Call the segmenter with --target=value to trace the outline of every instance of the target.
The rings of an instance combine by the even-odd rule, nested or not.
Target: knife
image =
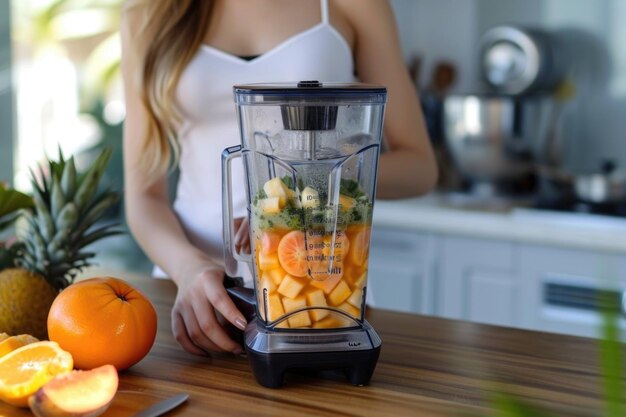
[[[187,394],[179,394],[159,402],[135,414],[133,417],[157,417],[161,415],[170,411],[183,403],[188,399],[189,395]]]

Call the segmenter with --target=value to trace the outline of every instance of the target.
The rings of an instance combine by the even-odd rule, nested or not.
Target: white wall
[[[604,158],[615,158],[620,166],[626,170],[626,43],[626,0],[391,0],[397,16],[403,49],[408,63],[416,55],[423,61],[420,87],[426,83],[434,62],[441,59],[452,60],[459,70],[459,81],[456,91],[473,91],[481,89],[477,67],[477,44],[481,34],[495,25],[509,23],[540,27],[555,31],[562,37],[576,40],[570,43],[578,54],[570,69],[578,96],[568,104],[563,116],[563,132],[566,143],[566,168],[579,172],[595,170]],[[604,71],[600,65],[604,53],[608,58],[607,67]]]
[[[481,0],[392,0],[392,5],[396,14],[405,58],[408,63],[416,57],[420,59],[421,66],[419,86],[423,88],[428,82],[434,65],[441,60],[451,61],[458,68],[458,80],[456,88],[460,90],[470,90],[475,88],[477,73],[474,66],[467,63],[474,62],[477,19],[476,18],[476,2]]]

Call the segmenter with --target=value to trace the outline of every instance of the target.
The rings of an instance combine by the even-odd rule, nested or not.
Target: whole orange
[[[154,343],[157,327],[157,317],[155,309],[147,297],[123,280],[110,277],[90,279],[73,284],[62,291],[53,302],[48,317],[47,325],[50,340],[57,342],[62,348],[72,354],[75,367],[81,369],[91,369],[107,364],[112,364],[120,371],[134,365],[146,355]]]

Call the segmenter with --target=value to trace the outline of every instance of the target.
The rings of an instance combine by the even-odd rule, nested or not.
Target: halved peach
[[[75,371],[57,376],[42,387],[33,395],[29,399],[28,403],[31,410],[37,417],[95,417],[105,412],[114,397],[118,387],[118,374],[115,367],[111,365],[106,365],[87,371]]]

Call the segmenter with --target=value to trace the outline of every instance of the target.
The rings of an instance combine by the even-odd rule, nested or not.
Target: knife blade
[[[189,395],[187,394],[179,394],[159,402],[135,414],[133,417],[157,417],[165,413],[170,411],[183,403],[188,399]]]

